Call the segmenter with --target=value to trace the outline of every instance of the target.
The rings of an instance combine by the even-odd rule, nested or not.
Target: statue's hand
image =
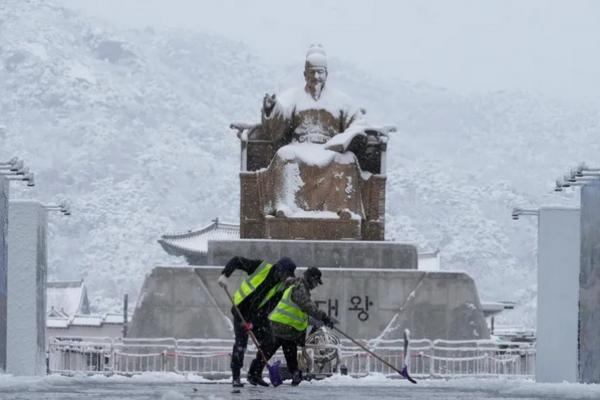
[[[277,99],[275,94],[269,95],[268,93],[264,95],[263,102],[263,109],[266,115],[269,115],[273,109],[276,103]]]

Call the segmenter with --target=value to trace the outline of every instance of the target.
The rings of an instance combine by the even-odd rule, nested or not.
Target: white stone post
[[[600,182],[596,181],[585,185],[581,188],[581,267],[579,277],[579,362],[578,378],[580,383],[600,383]]]
[[[571,208],[552,208],[548,207],[539,209],[538,232],[538,275],[537,328],[536,353],[536,382],[577,382],[578,332],[579,272],[580,258],[580,210]]]
[[[9,182],[4,176],[0,175],[0,370],[4,371],[6,368],[6,351],[7,307],[7,260],[8,248],[7,244],[8,232],[8,214]]]
[[[8,240],[8,265],[7,338],[7,372],[16,375],[41,375],[46,373],[45,333],[46,315],[47,253],[46,237],[47,233],[47,212],[43,205],[34,201],[10,201]]]

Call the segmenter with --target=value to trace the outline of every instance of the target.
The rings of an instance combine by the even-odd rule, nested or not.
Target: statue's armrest
[[[358,147],[355,153],[363,170],[376,174],[386,175],[386,155],[388,139],[388,134],[397,130],[394,126],[369,126],[364,126],[363,131],[366,136],[366,142],[363,142],[362,147]]]
[[[239,139],[243,141],[249,140],[253,134],[255,132],[261,128],[261,123],[251,124],[238,122],[230,123],[230,129],[237,130],[236,134]]]
[[[365,127],[364,131],[368,137],[373,137],[377,139],[386,138],[389,136],[389,133],[396,132],[397,128],[391,125],[385,125],[383,126],[369,126]]]
[[[241,145],[240,166],[241,171],[254,171],[268,166],[273,156],[274,152],[273,142],[264,130],[262,124],[232,123],[229,127],[237,131],[237,136],[240,140]]]

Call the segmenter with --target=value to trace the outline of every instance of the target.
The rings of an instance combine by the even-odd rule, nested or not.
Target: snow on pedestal
[[[539,212],[538,233],[538,294],[537,317],[536,368],[536,382],[577,382],[579,276],[580,252],[580,213],[579,209],[557,208],[541,208]]]
[[[9,213],[8,269],[7,334],[7,355],[6,372],[16,375],[39,375],[45,373],[45,342],[47,254],[46,247],[47,211],[40,203],[32,201],[11,201]]]
[[[5,370],[6,364],[6,318],[7,312],[6,306],[7,265],[7,260],[8,212],[9,182],[6,178],[0,175],[0,370]]]
[[[278,154],[282,160],[289,161],[282,165],[283,173],[283,183],[280,191],[276,197],[275,209],[284,212],[287,217],[296,218],[329,219],[338,219],[339,215],[335,211],[317,210],[307,210],[299,206],[297,197],[299,192],[305,185],[300,172],[299,162],[309,166],[323,167],[333,162],[340,164],[350,164],[357,161],[355,155],[350,152],[340,153],[325,149],[322,145],[311,143],[292,143],[279,149]],[[349,198],[355,191],[352,176],[344,176],[343,172],[338,172],[338,176],[343,182],[339,189],[344,191]],[[361,216],[348,209],[345,209],[353,220],[360,220]]]

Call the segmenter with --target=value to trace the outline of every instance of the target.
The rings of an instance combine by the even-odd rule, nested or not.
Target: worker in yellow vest
[[[274,265],[262,260],[253,260],[242,257],[233,257],[226,265],[218,279],[219,286],[227,288],[227,279],[236,270],[241,270],[247,273],[248,277],[244,279],[233,296],[234,304],[239,310],[246,321],[245,325],[232,307],[235,340],[231,356],[232,386],[237,387],[242,387],[240,375],[248,340],[248,331],[252,330],[260,344],[270,341],[271,331],[268,319],[269,314],[279,302],[285,288],[284,282],[289,278],[294,276],[296,265],[290,258],[285,257],[280,259]],[[250,384],[268,386],[262,379],[253,380],[249,377]]]
[[[306,337],[306,332],[309,322],[309,316],[324,323],[328,327],[333,328],[335,322],[311,300],[310,291],[322,284],[321,271],[315,267],[309,267],[304,273],[302,278],[291,278],[286,283],[287,287],[277,305],[268,317],[271,322],[272,332],[271,341],[267,342],[261,346],[266,358],[270,359],[277,350],[282,347],[289,371],[292,375],[292,386],[300,384],[302,378],[297,361],[297,345],[304,346]],[[265,362],[257,356],[252,362],[248,375],[254,377],[261,377]]]

